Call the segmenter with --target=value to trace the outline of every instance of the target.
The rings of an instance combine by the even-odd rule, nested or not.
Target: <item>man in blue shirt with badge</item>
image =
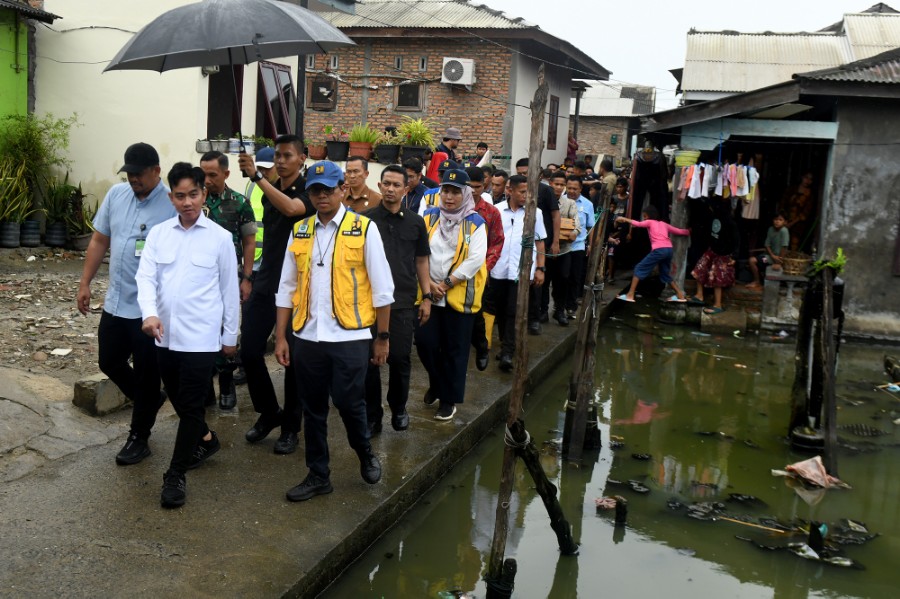
[[[99,367],[134,404],[129,435],[125,445],[115,458],[119,465],[136,464],[151,454],[147,441],[161,405],[160,380],[153,340],[142,332],[141,312],[137,299],[137,286],[135,278],[146,237],[153,226],[177,214],[168,196],[169,190],[161,180],[158,152],[147,143],[135,143],[126,150],[124,164],[120,171],[126,173],[128,181],[113,186],[108,192],[93,221],[94,232],[87,251],[76,300],[79,311],[86,316],[90,312],[91,293],[90,286],[106,254],[110,252],[108,288],[98,329]],[[134,366],[128,364],[130,357]]]

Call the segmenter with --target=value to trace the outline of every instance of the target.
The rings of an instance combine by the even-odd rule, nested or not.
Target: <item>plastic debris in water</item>
[[[776,335],[780,338],[786,338],[790,335],[784,330],[782,330]]]
[[[629,480],[628,484],[632,491],[642,494],[650,494],[650,489],[644,485],[639,481],[633,480]]]
[[[638,313],[640,314],[635,314],[636,317],[641,318],[649,318],[653,317],[649,314],[648,314]]]
[[[887,385],[886,389],[889,391],[894,392],[900,392],[900,385],[896,384],[897,383],[893,383],[888,385]]]
[[[634,459],[641,461],[646,461],[651,459],[651,455],[650,454],[642,453],[633,453],[631,457]]]
[[[595,505],[598,511],[603,510],[610,510],[615,509],[616,503],[616,499],[613,497],[604,497],[600,498],[595,498]]]
[[[710,337],[711,335],[707,333],[705,333],[698,331],[692,331],[692,335],[700,337]]]
[[[696,553],[696,551],[690,548],[683,547],[681,548],[677,548],[676,551],[680,554],[686,556],[694,556]]]

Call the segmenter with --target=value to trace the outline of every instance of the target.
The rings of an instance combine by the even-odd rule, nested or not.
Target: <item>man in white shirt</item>
[[[209,378],[219,350],[227,357],[235,355],[238,333],[239,299],[236,256],[231,234],[207,218],[202,211],[206,196],[203,170],[183,162],[174,164],[167,177],[171,191],[169,195],[178,215],[153,227],[147,237],[136,277],[143,332],[155,339],[160,375],[179,418],[179,425],[170,466],[164,477],[161,505],[167,508],[181,507],[185,502],[186,494],[185,472],[196,467],[221,447],[216,435],[206,427],[204,405],[208,390]]]
[[[495,316],[501,341],[501,349],[499,358],[501,370],[508,372],[513,368],[513,356],[515,345],[515,324],[517,305],[517,292],[525,212],[524,208],[527,190],[527,178],[523,175],[515,175],[509,179],[509,199],[494,206],[500,211],[504,233],[503,247],[500,257],[491,271],[485,299],[485,311]],[[535,227],[532,233],[534,239],[533,260],[531,271],[531,284],[538,287],[544,283],[545,267],[545,239],[547,235],[542,213],[540,208],[536,208]],[[531,302],[527,309],[533,312],[537,309],[535,302]]]
[[[275,355],[279,363],[286,367],[293,363],[299,397],[304,413],[305,459],[310,472],[302,482],[286,493],[289,501],[304,501],[331,492],[327,427],[330,397],[341,415],[350,445],[359,456],[361,476],[366,483],[375,484],[381,479],[381,465],[371,448],[366,414],[365,383],[371,345],[372,363],[378,366],[385,364],[389,351],[390,306],[393,302],[394,284],[381,237],[374,222],[364,216],[346,210],[342,202],[343,171],[335,164],[326,161],[312,164],[307,171],[306,190],[318,214],[296,222],[287,244],[276,300],[277,314]],[[371,325],[375,325],[376,339],[372,340]],[[289,325],[292,332],[289,342],[287,333]]]

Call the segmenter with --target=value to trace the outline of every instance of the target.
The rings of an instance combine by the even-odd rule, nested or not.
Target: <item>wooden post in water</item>
[[[835,373],[836,361],[835,338],[833,315],[833,284],[834,272],[829,266],[821,270],[822,284],[822,315],[820,323],[822,341],[821,346],[823,406],[824,418],[824,465],[830,475],[837,477],[837,412],[835,386]]]
[[[808,389],[809,368],[814,317],[812,307],[812,295],[813,280],[809,279],[800,310],[797,335],[797,341],[794,360],[795,374],[791,394],[791,408],[789,425],[787,431],[788,438],[795,427],[807,425]]]
[[[610,200],[607,196],[599,219],[592,234],[591,251],[588,262],[583,300],[577,315],[578,326],[572,374],[570,380],[569,393],[563,439],[563,449],[569,461],[580,461],[585,445],[596,447],[600,446],[599,429],[593,430],[588,435],[588,408],[593,394],[596,341],[599,328],[599,306],[604,277],[606,229]]]
[[[506,426],[511,430],[519,418],[524,397],[528,360],[527,335],[527,310],[531,288],[531,267],[533,263],[533,248],[524,241],[528,239],[534,240],[533,234],[536,217],[536,201],[540,179],[540,162],[543,145],[543,132],[544,112],[547,101],[549,87],[544,77],[544,66],[542,62],[538,71],[538,86],[531,104],[532,124],[529,153],[528,187],[523,228],[523,245],[520,249],[521,253],[516,303],[517,307],[515,327],[515,358],[513,368],[513,380],[510,393]],[[495,524],[486,577],[489,590],[492,582],[501,580],[509,523],[509,503],[512,492],[516,458],[516,450],[507,441],[504,450],[495,518]]]

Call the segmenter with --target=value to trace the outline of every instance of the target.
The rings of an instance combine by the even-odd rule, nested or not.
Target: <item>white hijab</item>
[[[461,187],[463,198],[461,205],[458,209],[452,211],[445,209],[443,202],[443,195],[440,204],[440,217],[438,223],[438,230],[441,240],[451,247],[455,247],[456,242],[459,234],[459,229],[464,219],[475,212],[473,195],[470,187],[466,185]]]

